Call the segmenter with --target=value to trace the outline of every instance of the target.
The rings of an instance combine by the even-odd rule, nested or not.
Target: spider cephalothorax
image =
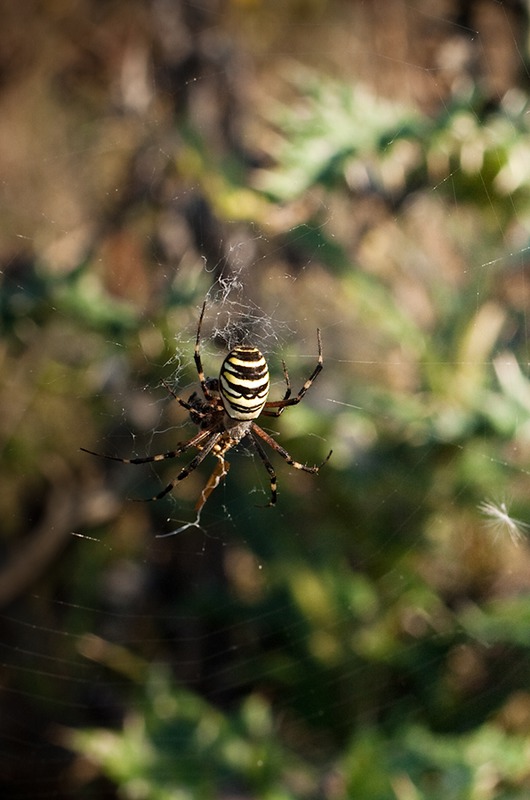
[[[176,484],[187,477],[211,452],[219,461],[197,501],[196,508],[198,514],[211,493],[228,472],[229,464],[225,458],[227,452],[245,438],[251,443],[269,473],[271,497],[268,505],[275,505],[277,497],[277,483],[275,471],[264,450],[261,441],[278,453],[294,468],[316,474],[322,465],[308,466],[297,461],[254,421],[261,415],[280,416],[285,408],[299,403],[323,367],[322,347],[320,333],[317,328],[318,354],[317,365],[296,396],[292,397],[289,377],[284,362],[283,370],[286,387],[284,397],[277,401],[267,401],[270,385],[268,366],[264,357],[257,348],[247,345],[238,345],[231,350],[224,360],[217,379],[206,378],[203,370],[200,352],[200,335],[206,303],[203,303],[198,325],[194,353],[194,359],[201,387],[202,397],[195,391],[185,402],[168,385],[164,384],[180,405],[188,410],[191,421],[199,427],[199,432],[189,440],[179,443],[174,450],[152,456],[128,459],[105,455],[104,458],[129,464],[141,464],[173,458],[193,447],[197,450],[196,455],[163,490],[148,500],[158,500],[170,492]],[[100,454],[81,448],[86,452],[96,455]],[[330,458],[330,452],[323,463]]]

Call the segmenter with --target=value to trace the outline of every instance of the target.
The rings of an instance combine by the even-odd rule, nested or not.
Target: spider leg
[[[275,505],[277,500],[277,479],[275,471],[259,441],[252,433],[249,438],[257,452],[269,475],[270,481],[270,500],[266,507],[271,507]]]
[[[256,424],[254,422],[251,428],[252,432],[258,436],[282,457],[290,465],[296,469],[302,470],[314,474],[318,473],[319,469],[328,461],[332,453],[331,450],[320,465],[308,466],[294,460],[291,455],[268,434]]]
[[[282,366],[283,374],[286,386],[285,394],[281,401],[277,401],[283,403],[290,398],[291,394],[291,386],[289,377],[285,361],[282,358]],[[283,410],[283,408],[279,411],[271,411],[263,410],[261,413],[267,416],[279,416]],[[264,408],[266,409],[270,404],[266,403]]]
[[[189,411],[193,410],[197,414],[200,416],[206,416],[201,412],[196,410],[189,402],[182,399],[172,388],[165,380],[161,380],[161,383],[168,392],[182,407]]]
[[[318,353],[318,357],[317,364],[310,376],[305,382],[299,392],[295,397],[291,397],[290,383],[284,362],[282,362],[287,388],[286,393],[283,399],[278,401],[271,401],[266,403],[262,412],[263,415],[277,417],[281,415],[286,407],[292,406],[299,403],[323,368],[322,342],[320,329],[317,329]],[[275,409],[273,412],[269,409]]]
[[[148,502],[160,500],[170,492],[175,486],[179,482],[184,479],[199,466],[214,447],[222,433],[209,434],[206,430],[205,436],[211,435],[210,440],[200,450],[188,465],[182,469],[176,477],[160,492],[156,495],[150,498],[146,498],[143,502]]]
[[[211,400],[212,396],[208,387],[202,364],[200,352],[200,337],[203,319],[206,307],[206,299],[202,306],[197,331],[194,353],[194,359],[202,391],[206,400]]]
[[[204,439],[208,437],[209,431],[201,431],[189,440],[178,444],[174,450],[162,454],[158,454],[150,456],[128,459],[95,452],[82,447],[79,450],[105,459],[127,464],[141,464],[155,462],[176,457],[189,448],[199,446]]]
[[[289,399],[291,395],[291,386],[287,368],[285,361],[282,358],[282,369],[285,382],[286,386],[286,390],[284,396],[281,400],[285,401]]]
[[[228,473],[231,464],[225,460],[223,456],[218,456],[219,460],[216,466],[203,489],[195,507],[197,514],[200,514],[208,498]]]
[[[184,401],[181,397],[176,394],[166,381],[162,380],[161,383],[179,404],[189,412],[194,417],[193,421],[204,419],[208,417],[209,413],[196,408],[196,406],[188,401]],[[189,400],[191,400],[198,396],[195,391]]]
[[[162,378],[161,383],[168,392],[178,402],[185,408],[188,410],[191,408],[190,404],[178,396],[168,382],[163,379]]]

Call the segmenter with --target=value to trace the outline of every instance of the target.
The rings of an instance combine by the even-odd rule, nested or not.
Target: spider
[[[206,307],[205,300],[199,317],[194,352],[194,360],[203,397],[195,391],[185,402],[164,382],[162,383],[179,404],[189,412],[191,421],[200,428],[192,438],[177,444],[174,450],[152,456],[127,459],[103,454],[81,448],[86,453],[127,464],[142,464],[174,458],[194,447],[198,451],[194,457],[161,492],[146,501],[155,501],[164,497],[181,481],[190,475],[211,452],[219,461],[202,491],[195,508],[199,515],[209,496],[227,474],[230,464],[224,459],[227,452],[246,438],[259,456],[268,474],[270,482],[270,499],[267,506],[275,506],[277,499],[277,479],[275,471],[263,447],[262,442],[278,453],[287,463],[296,469],[315,474],[330,458],[331,450],[321,465],[308,466],[297,461],[254,421],[261,415],[279,417],[286,408],[299,403],[323,368],[321,334],[317,328],[318,358],[315,368],[296,396],[291,397],[291,387],[285,361],[282,365],[286,388],[282,400],[267,401],[270,385],[268,366],[262,353],[255,347],[248,345],[239,345],[233,348],[224,359],[218,378],[205,378],[200,351],[201,328]]]

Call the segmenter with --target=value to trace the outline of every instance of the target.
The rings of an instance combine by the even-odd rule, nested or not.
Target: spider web
[[[217,378],[220,364],[225,353],[240,343],[250,343],[266,355],[272,371],[272,388],[270,399],[282,397],[285,389],[281,355],[288,340],[296,339],[296,333],[287,322],[280,319],[277,314],[281,304],[276,301],[271,311],[267,313],[249,298],[245,287],[247,267],[234,260],[231,265],[230,277],[225,277],[222,273],[206,294],[204,322],[201,332],[201,357],[207,378]],[[175,339],[176,354],[167,362],[168,370],[172,371],[172,383],[186,400],[190,391],[197,390],[197,379],[191,386],[181,381],[183,369],[191,367],[189,353],[193,352],[196,336],[181,330]],[[256,471],[252,463],[252,470],[256,486],[250,489],[250,495],[257,493],[255,503],[266,505],[269,488],[267,475],[265,481],[259,478],[260,465]],[[202,512],[176,528],[157,535],[162,538],[175,535],[193,528],[201,527]],[[295,378],[301,386],[316,362],[317,345],[315,332],[314,355],[298,354],[298,360],[304,364],[310,357],[313,363],[304,376]],[[246,447],[244,439],[237,447],[239,454],[255,461],[255,449]],[[148,446],[148,451],[153,453],[157,434],[168,432],[157,425]],[[229,508],[224,502],[220,513],[223,524],[232,518]],[[177,491],[171,498],[175,511],[182,505]],[[275,431],[265,422],[265,427],[275,436]],[[168,517],[167,522],[171,529],[172,519]],[[224,475],[219,486],[224,484]],[[293,391],[299,391],[295,384]]]
[[[233,2],[226,20],[211,7],[159,2],[132,10],[130,37],[120,34],[122,16],[72,20],[89,46],[61,71],[41,61],[55,93],[73,94],[86,116],[84,129],[67,116],[54,125],[42,100],[42,136],[33,136],[34,102],[18,100],[19,76],[5,96],[2,129],[14,143],[3,183],[6,218],[3,240],[6,336],[3,419],[5,566],[0,582],[3,603],[2,786],[6,797],[115,796],[105,779],[119,781],[125,797],[201,796],[201,772],[220,762],[206,797],[262,797],[280,786],[284,797],[376,797],[354,766],[374,761],[392,778],[385,799],[429,796],[419,762],[427,762],[437,798],[438,734],[454,737],[471,730],[465,766],[494,776],[481,797],[524,797],[525,783],[498,755],[526,742],[527,640],[523,623],[528,584],[528,503],[527,216],[524,196],[527,144],[518,127],[529,81],[512,4],[471,4],[468,14],[451,3],[391,3],[383,11],[336,3],[302,21],[293,9],[263,11],[259,38],[252,32],[253,14]],[[273,399],[284,395],[283,358],[295,393],[311,373],[317,357],[316,328],[322,331],[325,368],[301,405],[265,427],[297,458],[318,464],[332,446],[333,458],[318,477],[301,475],[274,459],[280,487],[277,509],[266,509],[268,476],[250,449],[229,454],[230,469],[197,520],[192,509],[216,460],[210,458],[160,505],[134,502],[161,488],[193,455],[140,468],[73,458],[80,445],[129,458],[167,451],[197,431],[160,381],[186,399],[198,386],[192,355],[203,300],[207,301],[200,347],[206,376],[216,378],[225,353],[242,340],[258,346],[270,364]],[[198,135],[166,125],[176,88],[150,62],[156,60],[144,35],[146,15],[157,22],[157,48],[176,55],[192,47],[191,72],[179,72],[178,92]],[[217,150],[234,136],[228,124],[256,105],[262,118],[247,121],[237,155],[251,165],[252,186],[275,205],[256,208]],[[141,738],[152,724],[176,772],[164,764],[150,786],[133,772],[154,743]],[[487,225],[480,228],[465,199],[482,156]],[[480,126],[489,108],[472,104],[478,91],[502,105],[504,125]],[[110,72],[108,103],[120,109],[100,126],[90,122]],[[69,21],[44,16],[42,23],[52,44]],[[55,192],[28,188],[23,176],[40,160],[39,181]],[[388,138],[371,149],[361,139],[379,127]],[[106,758],[105,747],[131,769],[127,779]],[[487,181],[492,159],[503,157],[498,181]],[[109,41],[118,42],[120,69],[114,75]],[[13,118],[25,136],[15,137],[4,120]],[[435,146],[421,162],[422,135]],[[465,97],[460,119],[450,102]],[[477,767],[470,752],[490,752]],[[254,774],[270,766],[262,788]],[[443,127],[440,106],[456,124]],[[83,740],[81,731],[94,727],[99,735]],[[27,41],[15,16],[16,41]],[[245,36],[257,49],[246,53]]]

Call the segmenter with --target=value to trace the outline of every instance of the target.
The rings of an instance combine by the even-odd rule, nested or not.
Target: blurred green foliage
[[[398,727],[389,737],[375,728],[368,727],[347,742],[339,758],[329,762],[319,778],[314,761],[304,759],[276,738],[273,710],[263,696],[251,695],[245,699],[237,713],[227,717],[192,693],[173,685],[163,670],[153,669],[146,680],[141,715],[133,714],[126,720],[121,734],[108,731],[87,731],[74,735],[75,746],[101,766],[121,787],[126,797],[166,800],[210,799],[231,792],[251,792],[250,796],[286,800],[316,796],[315,785],[320,781],[324,792],[339,797],[391,798],[398,796],[437,799],[491,796],[491,783],[495,786],[495,798],[510,798],[523,796],[518,789],[527,779],[526,756],[530,742],[530,736],[509,734],[488,723],[472,733],[459,736],[437,735],[414,723]]]
[[[501,519],[491,536],[477,508],[483,498],[496,497],[508,486],[522,518],[530,519],[526,467],[530,385],[518,366],[517,313],[499,292],[503,267],[486,283],[480,270],[453,286],[430,273],[423,284],[432,305],[433,323],[427,328],[396,300],[394,280],[351,266],[348,246],[313,216],[296,229],[299,247],[310,249],[336,279],[337,290],[355,309],[359,321],[381,345],[398,341],[401,358],[415,374],[415,391],[387,380],[354,383],[331,362],[333,399],[345,402],[334,415],[315,415],[307,408],[297,410],[298,437],[289,447],[303,453],[303,433],[337,440],[337,458],[318,476],[318,502],[300,530],[295,498],[284,488],[280,520],[254,513],[243,538],[263,572],[263,584],[254,576],[253,597],[228,600],[242,578],[233,578],[219,622],[238,640],[240,625],[247,631],[222,675],[233,686],[251,690],[225,711],[181,686],[159,667],[152,667],[122,731],[95,730],[74,734],[73,745],[88,756],[132,798],[217,798],[231,792],[258,798],[362,798],[366,800],[466,798],[524,798],[528,792],[530,642],[527,634],[528,596],[511,597],[514,564],[521,556]],[[481,99],[455,102],[438,119],[404,114],[399,107],[312,75],[299,89],[305,115],[295,106],[275,115],[286,142],[274,170],[259,175],[261,202],[286,201],[321,184],[331,194],[346,191],[349,173],[370,175],[369,189],[396,210],[414,191],[462,210],[469,205],[476,238],[488,230],[492,213],[502,215],[502,231],[509,227],[518,191],[517,215],[525,214],[528,183],[505,186],[526,136],[526,109],[481,111]],[[254,472],[244,481],[233,471],[224,497],[229,510],[253,487]],[[413,153],[393,187],[386,182],[405,146]],[[203,597],[202,613],[215,613]]]

